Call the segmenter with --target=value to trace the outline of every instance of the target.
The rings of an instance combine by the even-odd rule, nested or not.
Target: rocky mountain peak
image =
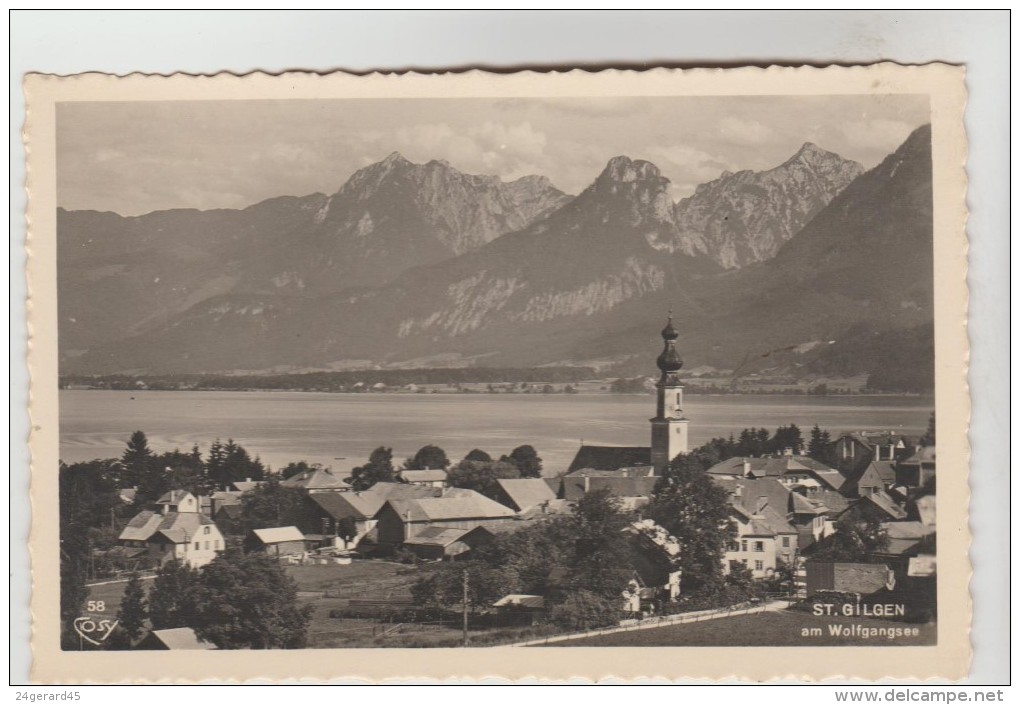
[[[791,157],[777,167],[763,171],[724,172],[718,179],[698,187],[693,195],[676,204],[675,217],[682,244],[679,249],[704,253],[725,267],[736,268],[771,258],[777,253],[781,245],[791,238],[848,185],[864,171],[861,165],[806,141]]]
[[[609,160],[606,167],[597,180],[602,181],[611,181],[625,183],[645,181],[658,181],[662,179],[661,173],[657,166],[644,160],[633,160],[626,156],[616,156]]]

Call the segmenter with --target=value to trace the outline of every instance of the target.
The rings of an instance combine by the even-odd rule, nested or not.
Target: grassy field
[[[549,644],[550,647],[580,646],[838,646],[858,645],[879,646],[905,646],[934,645],[936,641],[936,624],[908,624],[877,619],[818,617],[802,612],[786,611],[763,613],[604,635]],[[884,636],[835,636],[830,634],[830,625],[852,626],[856,624],[863,627],[917,629],[918,636],[904,636],[892,639]],[[813,628],[821,628],[822,635],[810,635]]]

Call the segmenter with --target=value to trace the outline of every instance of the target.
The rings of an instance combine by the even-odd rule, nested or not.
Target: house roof
[[[215,491],[210,496],[211,500],[217,503],[221,506],[228,504],[240,504],[241,500],[242,492],[238,491]]]
[[[611,495],[618,497],[650,497],[659,478],[653,477],[590,476],[586,477],[563,477],[563,498],[570,501],[577,501],[588,492],[592,492],[602,489],[608,489]]]
[[[442,469],[427,469],[423,470],[401,470],[398,475],[403,481],[408,483],[421,482],[445,482],[448,476],[447,470]]]
[[[888,540],[887,547],[881,552],[888,555],[903,555],[920,544],[922,540],[933,532],[934,527],[929,527],[918,521],[897,521],[883,523],[881,527],[885,529]]]
[[[763,500],[766,505],[785,515],[791,508],[791,492],[775,479],[731,478],[712,477],[713,481],[728,491],[741,508],[752,514],[758,509],[759,500]]]
[[[469,534],[476,532],[483,532],[492,535],[488,530],[480,526],[469,529],[434,526],[429,526],[420,530],[413,536],[405,540],[405,544],[438,546],[445,547],[461,540]]]
[[[902,462],[902,464],[916,465],[925,464],[936,464],[936,446],[925,446],[921,448],[911,456]]]
[[[261,481],[253,481],[247,480],[245,481],[237,481],[232,483],[235,489],[243,493],[252,491],[264,483]]]
[[[163,504],[174,505],[178,504],[186,497],[191,494],[185,490],[179,489],[174,490],[171,490],[163,494],[156,502],[156,504]]]
[[[287,526],[283,527],[277,527],[252,530],[252,532],[259,540],[263,544],[270,544],[297,541],[303,541],[305,537],[303,533],[295,526]]]
[[[745,509],[737,502],[737,498],[733,498],[732,505],[736,514],[748,527],[748,531],[743,536],[760,536],[769,537],[784,534],[797,534],[797,530],[787,521],[784,515],[771,507],[765,507],[762,511],[754,513]]]
[[[835,518],[848,509],[852,501],[840,493],[830,490],[820,490],[813,495],[811,499],[821,507],[827,510],[826,515],[831,518]]]
[[[568,469],[568,473],[572,473],[582,469],[607,470],[618,470],[625,467],[651,465],[651,447],[623,447],[582,445],[579,449]]]
[[[193,629],[189,627],[156,630],[150,632],[151,637],[166,646],[166,648],[173,650],[214,650],[218,648],[210,643],[199,640]]]
[[[526,511],[545,502],[556,500],[556,494],[542,478],[520,478],[518,479],[498,479],[497,483],[510,502],[510,507],[518,511]]]
[[[745,477],[745,463],[751,475],[758,478],[773,477],[781,477],[788,474],[807,473],[833,489],[840,489],[845,480],[839,472],[807,456],[786,456],[753,458],[749,457],[735,457],[717,463],[706,471],[710,475],[716,476]]]
[[[873,493],[867,494],[862,498],[862,501],[869,501],[880,509],[892,519],[897,520],[906,519],[907,513],[905,509],[897,504],[888,494],[883,491]]]
[[[879,445],[884,446],[895,445],[901,442],[905,445],[911,440],[903,435],[885,431],[856,431],[854,432],[844,433],[837,441],[843,438],[849,437],[865,445],[872,447]]]
[[[547,477],[542,479],[550,488],[554,494],[558,497],[561,491],[562,487],[562,477]]]
[[[883,485],[895,482],[895,461],[872,461],[866,468],[857,482],[858,486],[876,483],[874,486]]]
[[[503,597],[493,604],[493,607],[522,607],[536,609],[542,609],[545,605],[543,596],[522,594],[511,594]]]
[[[213,520],[201,514],[192,512],[179,513],[175,512],[170,512],[162,516],[162,520],[148,540],[156,539],[158,535],[162,535],[171,542],[176,544],[185,543],[195,539],[199,534],[199,529],[204,526],[215,526]]]
[[[329,470],[325,468],[313,468],[301,472],[281,482],[281,486],[289,488],[309,490],[341,488],[348,488],[349,484],[346,480],[336,476]]]
[[[411,499],[437,496],[442,490],[438,488],[432,488],[400,483],[377,483],[368,490],[363,491],[331,492],[317,493],[310,495],[310,499],[321,507],[335,519],[350,518],[357,520],[366,520],[374,517],[389,498],[400,499]]]
[[[470,491],[470,495],[431,497],[416,499],[388,499],[387,503],[395,510],[402,519],[409,517],[411,521],[435,521],[486,518],[510,518],[515,516],[515,511],[476,492]]]
[[[242,504],[226,504],[222,505],[217,509],[216,514],[218,515],[222,512],[228,519],[233,520],[239,519],[242,516],[243,510]]]

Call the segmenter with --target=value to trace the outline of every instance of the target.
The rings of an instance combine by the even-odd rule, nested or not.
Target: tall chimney
[[[745,459],[743,462],[743,475],[746,477],[751,474],[751,466],[749,460]]]

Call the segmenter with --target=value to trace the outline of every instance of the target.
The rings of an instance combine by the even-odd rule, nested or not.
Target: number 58
[[[91,600],[87,602],[87,611],[92,612],[105,612],[105,601],[100,600],[98,601]]]

